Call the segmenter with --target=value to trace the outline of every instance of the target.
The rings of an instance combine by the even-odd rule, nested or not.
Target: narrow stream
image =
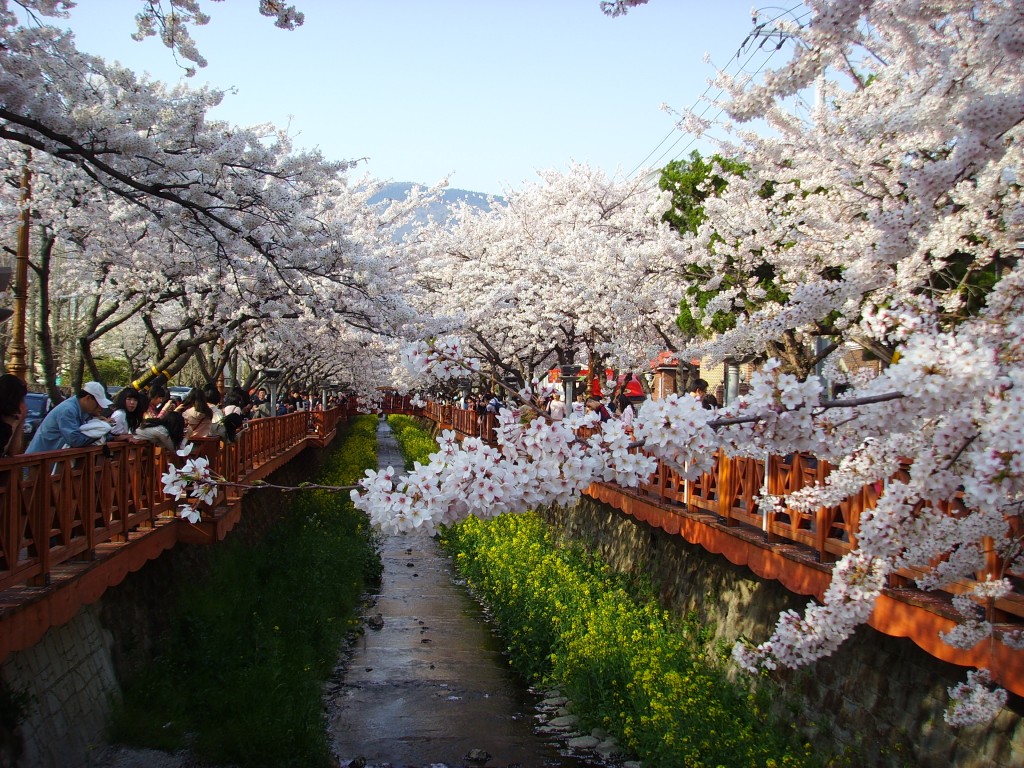
[[[365,634],[355,646],[342,676],[330,687],[327,700],[329,731],[340,766],[494,766],[581,768],[605,763],[567,754],[563,745],[535,732],[536,702],[509,670],[498,639],[492,634],[480,607],[455,580],[451,563],[439,550],[435,540],[422,534],[387,537],[382,548],[383,580],[374,604],[366,609]],[[402,467],[402,459],[386,421],[378,426],[378,459],[380,466]]]

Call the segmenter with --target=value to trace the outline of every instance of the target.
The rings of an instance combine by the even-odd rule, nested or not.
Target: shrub
[[[122,358],[96,358],[95,362],[100,379],[105,386],[126,386],[130,383],[132,376],[130,365],[126,359]],[[85,379],[90,379],[87,372]]]

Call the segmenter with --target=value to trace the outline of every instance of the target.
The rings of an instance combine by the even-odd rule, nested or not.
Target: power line
[[[723,69],[723,73],[734,62],[739,60],[747,43],[753,39],[761,38],[762,42],[739,67],[739,71],[745,71],[745,67],[751,62],[756,54],[764,48],[764,44],[775,35],[779,35],[779,42],[751,76],[755,76],[761,72],[772,57],[782,46],[786,39],[776,30],[772,29],[766,34],[761,33],[777,21],[787,15],[792,16],[799,23],[801,18],[805,17],[812,12],[808,11],[798,16],[793,13],[802,6],[798,5],[787,10],[779,8],[783,12],[770,19],[755,26]],[[630,172],[626,178],[631,179],[678,129],[672,128],[668,133]],[[688,134],[682,133],[665,151],[659,155],[652,165],[658,167],[662,159],[671,152]],[[713,88],[711,83],[695,101],[690,111],[694,110]],[[690,141],[671,159],[676,160],[696,141],[696,137],[691,137]],[[706,101],[704,108],[698,116],[703,118],[713,106],[714,99]],[[720,108],[711,121],[717,120],[723,112],[724,108]],[[725,93],[724,89],[719,89],[716,99]],[[773,10],[778,7],[771,6]]]

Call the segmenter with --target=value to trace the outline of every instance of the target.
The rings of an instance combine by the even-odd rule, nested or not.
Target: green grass
[[[256,548],[227,541],[214,547],[210,573],[204,582],[181,589],[174,607],[170,634],[161,640],[159,657],[126,686],[122,703],[116,710],[110,736],[116,742],[173,751],[189,742],[203,759],[248,768],[332,765],[322,713],[321,686],[333,668],[346,635],[357,626],[356,607],[367,585],[380,577],[380,562],[372,533],[345,493],[313,491],[285,497],[291,509]],[[367,467],[376,467],[376,418],[369,416],[358,418],[346,431],[316,482],[341,485],[355,482]]]
[[[402,452],[406,470],[412,470],[414,462],[427,463],[429,454],[438,451],[437,443],[414,418],[401,415],[390,415],[387,420]]]

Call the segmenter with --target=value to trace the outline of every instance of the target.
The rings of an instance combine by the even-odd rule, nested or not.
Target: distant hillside
[[[421,223],[426,223],[428,216],[437,221],[444,221],[448,218],[450,206],[462,201],[486,211],[491,208],[486,194],[466,190],[449,188],[443,191],[441,200],[424,207],[422,215],[418,217]],[[415,184],[410,182],[393,182],[388,184],[377,194],[370,198],[371,204],[388,200],[398,200],[406,198]],[[499,204],[504,202],[504,198],[497,197],[493,198]]]

